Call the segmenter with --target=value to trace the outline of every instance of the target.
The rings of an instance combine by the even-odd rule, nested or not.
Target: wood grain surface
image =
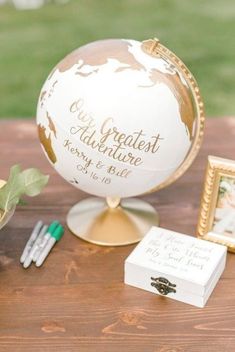
[[[39,167],[42,171],[51,175],[49,184],[40,196],[28,199],[28,205],[19,207],[9,224],[0,233],[0,352],[54,352],[91,352],[118,352],[122,351],[145,352],[198,352],[235,351],[235,255],[229,254],[225,271],[214,291],[205,308],[201,309],[163,297],[158,296],[123,284],[123,276],[124,260],[135,246],[107,248],[90,244],[78,239],[67,230],[64,237],[55,247],[49,257],[41,268],[31,267],[25,271],[19,263],[20,255],[32,228],[39,218],[47,222],[56,219],[64,223],[66,215],[71,205],[88,196],[68,184],[53,170],[44,156],[38,141],[34,121],[4,121],[0,121],[0,178],[6,178],[11,164],[19,163],[24,167]],[[188,172],[174,184],[156,193],[143,197],[158,209],[163,227],[191,235],[195,234],[206,163],[208,154],[235,159],[235,118],[221,118],[207,120],[205,137],[203,146],[198,157]]]

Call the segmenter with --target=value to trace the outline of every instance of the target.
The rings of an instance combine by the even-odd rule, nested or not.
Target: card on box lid
[[[200,307],[204,307],[207,301],[222,273],[225,267],[227,248],[224,246],[157,227],[152,228],[125,261],[125,283],[154,293],[161,294],[180,301]]]

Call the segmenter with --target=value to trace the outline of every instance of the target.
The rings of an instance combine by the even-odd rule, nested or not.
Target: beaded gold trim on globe
[[[183,62],[172,52],[167,48],[161,44],[157,38],[143,41],[143,46],[144,50],[150,54],[156,57],[161,57],[174,64],[180,73],[182,74],[190,89],[191,90],[194,101],[197,116],[196,117],[196,129],[193,143],[186,157],[182,163],[176,171],[165,181],[156,187],[153,188],[146,192],[147,193],[155,192],[156,191],[167,186],[177,180],[190,166],[198,153],[201,145],[204,132],[205,117],[204,114],[204,106],[197,82],[189,70]]]

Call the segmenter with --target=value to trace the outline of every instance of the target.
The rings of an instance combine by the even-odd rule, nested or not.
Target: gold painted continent
[[[120,63],[129,65],[127,66],[129,67],[117,69],[120,70],[127,69],[140,70],[145,68],[141,63],[137,61],[132,53],[128,49],[133,45],[126,41],[118,39],[108,39],[110,40],[97,41],[86,45],[81,47],[74,51],[61,61],[57,66],[60,72],[64,72],[71,68],[81,60],[82,64],[80,68],[85,65],[95,66],[99,66],[108,63],[108,59],[117,59]]]
[[[46,133],[46,128],[40,124],[38,126],[38,132],[40,141],[43,146],[46,153],[50,161],[54,164],[56,163],[57,159],[57,158],[52,146],[51,136],[51,132],[47,138],[45,131]]]
[[[53,121],[52,120],[52,119],[48,113],[47,111],[47,118],[49,123],[48,126],[50,130],[54,135],[55,138],[57,138],[56,129]]]

